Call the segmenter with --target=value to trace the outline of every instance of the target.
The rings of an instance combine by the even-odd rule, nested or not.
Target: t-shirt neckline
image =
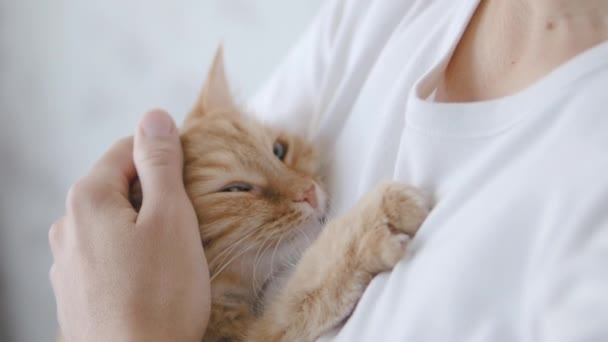
[[[493,136],[507,130],[535,111],[534,105],[543,104],[537,99],[557,96],[574,81],[600,68],[608,66],[608,41],[603,42],[579,54],[522,90],[510,95],[490,100],[471,102],[456,102],[450,103],[434,102],[432,98],[423,98],[421,94],[430,94],[450,59],[468,24],[480,1],[475,0],[458,9],[462,13],[455,13],[455,17],[466,19],[456,21],[448,26],[448,32],[453,32],[440,56],[439,60],[415,82],[408,97],[406,125],[411,128],[435,135],[458,137],[480,137]]]

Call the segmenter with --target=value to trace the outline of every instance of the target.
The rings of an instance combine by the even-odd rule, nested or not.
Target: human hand
[[[183,157],[177,129],[168,115],[160,111],[152,111],[144,116],[134,138],[123,139],[113,146],[88,174],[70,189],[66,204],[66,214],[50,228],[49,238],[54,260],[50,273],[51,281],[56,297],[58,318],[64,339],[70,341],[201,341],[207,324],[210,308],[209,274],[201,243],[196,215],[184,188],[182,177]],[[138,214],[129,201],[129,185],[138,174],[143,192],[143,203]]]

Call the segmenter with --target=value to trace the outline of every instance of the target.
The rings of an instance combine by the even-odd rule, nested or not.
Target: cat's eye
[[[252,186],[247,184],[241,183],[237,183],[239,184],[232,184],[225,187],[220,190],[220,192],[248,192],[252,190]]]
[[[273,146],[273,153],[279,160],[283,161],[287,153],[287,145],[284,143],[280,141],[276,141]]]

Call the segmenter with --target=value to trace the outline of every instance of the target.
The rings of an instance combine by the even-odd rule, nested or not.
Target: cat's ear
[[[205,83],[200,94],[194,109],[190,116],[202,116],[212,111],[225,110],[231,111],[236,108],[232,96],[224,67],[223,52],[222,45],[217,50],[210,70]]]

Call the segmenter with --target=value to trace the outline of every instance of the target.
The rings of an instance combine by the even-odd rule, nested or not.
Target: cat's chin
[[[256,304],[264,306],[266,302],[272,299],[283,286],[291,274],[305,250],[309,247],[318,236],[324,226],[325,212],[321,215],[312,215],[301,224],[294,228],[294,235],[287,241],[281,244],[276,253],[269,261],[270,272],[268,272],[266,277],[262,280],[263,284],[260,295],[261,301]]]
[[[304,252],[314,241],[317,238],[323,227],[323,222],[325,215],[325,210],[323,212],[316,210],[315,213],[309,216],[300,224],[292,228],[292,234],[274,250],[267,252],[262,258],[263,262],[259,265],[261,272],[257,273],[258,278],[256,279],[256,283],[263,284],[261,290],[264,298],[272,297],[275,290],[280,288],[298,262]]]
[[[295,229],[304,227],[308,227],[308,225],[321,225],[321,226],[325,224],[328,211],[328,205],[323,201],[319,207],[313,209],[309,204],[303,203],[299,203],[294,205],[301,211],[305,217],[304,221],[301,224],[297,225]]]

